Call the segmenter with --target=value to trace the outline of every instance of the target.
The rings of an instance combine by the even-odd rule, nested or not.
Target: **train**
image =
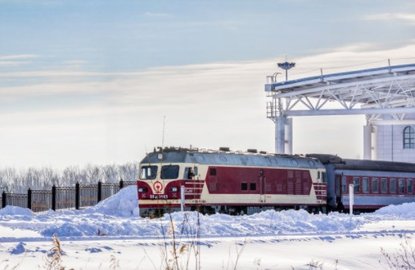
[[[349,207],[349,188],[353,188],[355,212],[371,211],[390,204],[398,204],[415,201],[415,164],[397,162],[345,159],[335,155],[319,154],[295,155],[275,154],[249,149],[245,151],[232,151],[227,147],[222,147],[217,150],[173,147],[158,147],[148,153],[140,163],[140,169],[137,187],[140,216],[156,216],[168,212],[182,210],[197,210],[203,213],[225,213],[233,215],[250,214],[269,209],[281,210],[286,209],[304,209],[311,212],[347,211]]]

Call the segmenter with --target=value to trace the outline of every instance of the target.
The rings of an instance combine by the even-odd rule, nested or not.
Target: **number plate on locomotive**
[[[152,194],[148,197],[150,197],[150,199],[168,199],[168,196],[164,194],[158,194],[154,195],[156,194]]]

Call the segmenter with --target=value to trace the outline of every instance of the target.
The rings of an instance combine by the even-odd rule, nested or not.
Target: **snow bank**
[[[303,210],[291,210],[278,212],[271,210],[252,215],[236,216],[231,216],[223,214],[203,215],[196,212],[176,212],[158,219],[138,218],[129,212],[127,216],[114,215],[113,209],[118,207],[98,208],[105,213],[110,213],[110,215],[89,211],[75,213],[67,212],[65,216],[53,216],[54,222],[46,225],[39,231],[42,236],[49,237],[55,234],[61,237],[108,236],[133,236],[146,238],[151,237],[168,237],[174,232],[177,237],[193,237],[197,235],[203,237],[242,236],[274,235],[285,234],[320,233],[350,232],[368,221],[362,216],[357,216],[352,219],[346,214],[310,214]],[[114,205],[109,203],[103,205]]]
[[[398,205],[390,205],[382,208],[374,212],[376,213],[374,214],[387,215],[399,217],[406,218],[415,218],[415,202],[411,202],[413,203],[406,203]]]
[[[201,237],[246,236],[296,234],[345,233],[358,230],[364,225],[381,220],[392,219],[415,219],[415,203],[409,203],[401,205],[385,207],[371,214],[364,214],[351,217],[346,214],[337,213],[323,214],[311,214],[303,210],[294,210],[278,211],[270,210],[251,215],[233,216],[223,214],[205,215],[195,212],[177,212],[166,215],[158,219],[140,218],[138,214],[137,190],[135,186],[130,186],[123,189],[118,193],[94,206],[84,210],[70,210],[50,211],[39,213],[32,213],[30,210],[12,206],[8,206],[0,211],[1,226],[17,229],[30,230],[45,237],[49,237],[55,234],[61,237],[118,236],[130,236],[146,238],[159,237],[168,237],[174,230],[176,237],[193,237],[197,235]]]
[[[0,216],[21,216],[30,217],[34,214],[33,213],[30,209],[7,205],[5,208],[0,209]]]
[[[197,231],[202,235],[211,236],[225,236],[264,235],[287,234],[314,233],[348,232],[355,229],[364,223],[364,217],[356,217],[352,219],[347,215],[344,214],[332,213],[328,215],[324,214],[311,214],[303,210],[292,210],[282,211],[268,210],[257,214],[240,216],[231,216],[223,214],[217,214],[209,216],[205,216],[194,212],[179,213],[179,212],[171,214],[175,227],[175,231],[184,235]],[[168,224],[170,217],[165,216],[164,219]]]
[[[114,195],[102,201],[95,206],[85,210],[88,213],[99,213],[107,215],[125,217],[138,216],[138,201],[137,186],[129,186],[122,189]]]

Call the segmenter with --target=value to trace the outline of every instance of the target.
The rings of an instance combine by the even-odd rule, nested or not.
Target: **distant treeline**
[[[117,183],[122,179],[125,181],[132,181],[136,179],[138,175],[139,166],[138,163],[127,163],[122,165],[106,165],[102,166],[92,165],[88,165],[82,168],[76,166],[68,167],[61,171],[50,168],[33,168],[18,170],[11,168],[0,169],[0,192],[4,191],[17,193],[26,192],[30,187],[32,190],[39,189],[50,189],[53,185],[62,187],[67,186],[72,186],[76,183],[85,184],[95,184],[99,181],[106,183]]]

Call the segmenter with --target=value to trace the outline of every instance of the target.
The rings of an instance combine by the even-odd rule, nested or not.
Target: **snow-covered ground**
[[[271,210],[248,216],[231,216],[220,214],[206,216],[194,212],[174,213],[158,219],[138,218],[136,188],[132,186],[123,189],[117,194],[93,207],[82,210],[68,210],[33,213],[29,210],[10,206],[0,210],[0,268],[31,269],[43,269],[51,266],[53,249],[52,236],[58,236],[63,252],[61,264],[64,268],[85,269],[164,269],[166,265],[176,265],[175,254],[181,269],[195,269],[199,262],[202,269],[313,269],[311,265],[325,269],[388,269],[380,248],[390,252],[396,252],[402,243],[411,240],[415,233],[415,203],[385,207],[374,213],[350,217],[346,214],[333,213],[327,214],[310,214],[302,210],[296,211],[292,210],[277,212]]]

